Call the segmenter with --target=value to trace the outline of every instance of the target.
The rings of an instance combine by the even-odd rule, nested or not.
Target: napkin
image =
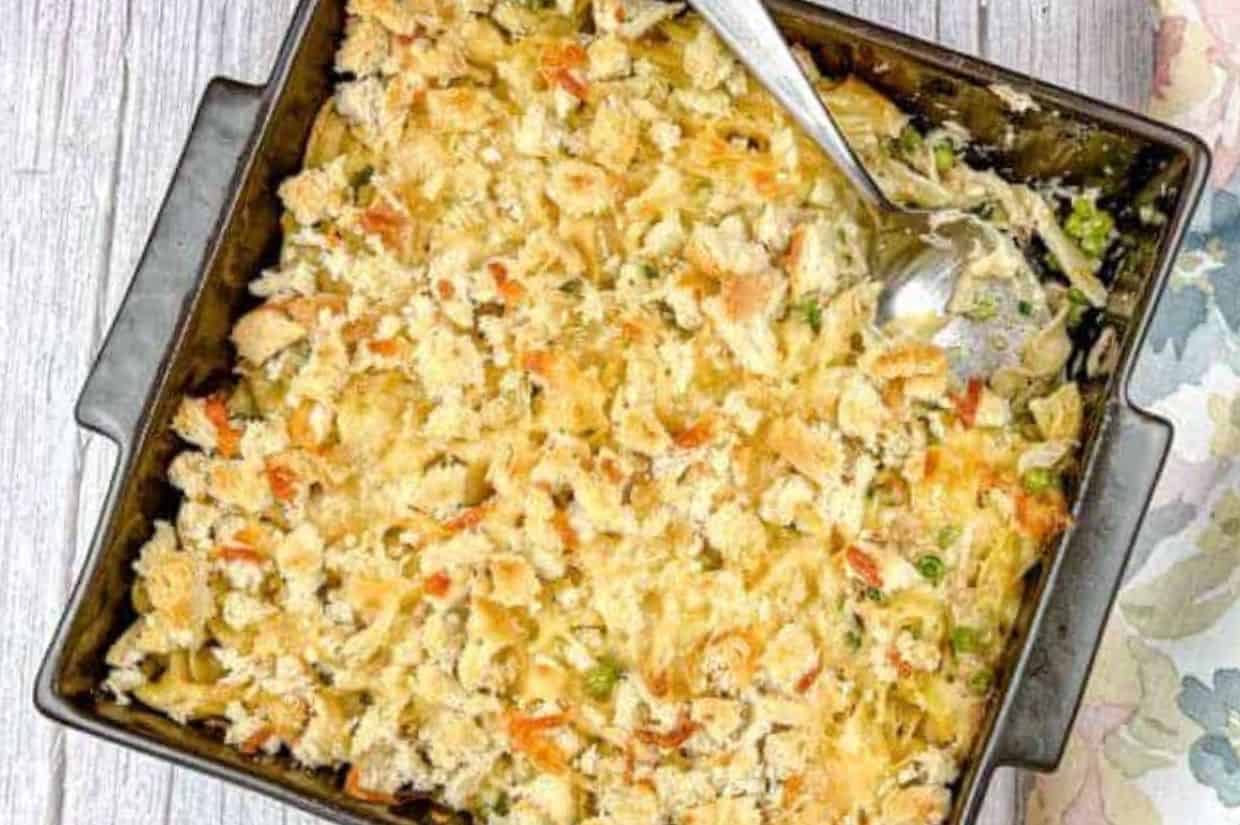
[[[1061,768],[1056,774],[1029,780],[1024,825],[1235,825],[1240,822],[1240,0],[1160,0],[1156,68],[1148,105],[1149,114],[1198,133],[1211,146],[1216,160],[1210,184],[1167,293],[1160,304],[1133,380],[1133,400],[1175,423],[1172,453],[1132,559]]]

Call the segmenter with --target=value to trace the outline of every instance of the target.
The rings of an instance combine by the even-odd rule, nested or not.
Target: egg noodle
[[[1030,569],[1069,520],[1058,478],[1074,459],[1083,425],[1079,390],[1064,379],[1071,322],[1107,297],[1095,274],[1110,220],[1085,199],[1076,226],[1060,227],[1055,200],[964,164],[962,130],[915,131],[896,107],[857,79],[825,79],[797,52],[868,167],[898,200],[982,215],[991,244],[974,252],[954,313],[985,319],[987,282],[1003,278],[1023,289],[1020,310],[1044,327],[1018,362],[985,381],[958,382],[948,353],[915,334],[876,329],[870,216],[840,175],[694,14],[655,0],[351,0],[335,94],[318,116],[302,172],[282,185],[285,238],[279,261],[250,284],[261,304],[235,324],[236,378],[228,392],[183,399],[172,426],[186,444],[168,475],[184,497],[174,523],[159,522],[135,565],[137,622],[110,649],[107,690],[185,723],[213,720],[245,754],[285,754],[302,767],[341,769],[349,795],[383,806],[422,795],[496,825],[748,825],[760,823],[911,825],[945,820],[952,785],[975,742]],[[1037,237],[1055,261],[1054,278],[1038,277],[1020,250]]]

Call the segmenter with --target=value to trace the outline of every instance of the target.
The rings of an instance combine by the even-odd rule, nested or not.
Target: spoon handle
[[[690,4],[706,19],[756,77],[839,167],[869,206],[882,213],[898,211],[885,196],[849,146],[842,133],[791,51],[761,0],[690,0]]]

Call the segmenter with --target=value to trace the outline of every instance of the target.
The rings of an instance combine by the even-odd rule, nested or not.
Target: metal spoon
[[[748,68],[840,169],[879,220],[871,271],[884,285],[876,306],[879,326],[923,324],[927,319],[937,322],[933,341],[949,351],[954,372],[965,378],[991,374],[997,367],[1017,361],[1042,317],[1029,318],[1016,311],[1020,301],[1003,282],[987,286],[988,304],[994,307],[993,316],[972,318],[948,314],[968,255],[989,242],[980,222],[963,216],[953,221],[941,213],[907,209],[893,203],[882,191],[849,146],[845,138],[760,0],[690,0],[690,4],[705,18]]]

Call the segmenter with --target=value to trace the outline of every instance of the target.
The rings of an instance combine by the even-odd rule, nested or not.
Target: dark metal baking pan
[[[210,84],[137,273],[78,403],[78,421],[119,445],[119,459],[91,551],[36,682],[35,703],[43,713],[64,724],[245,786],[326,817],[357,825],[422,821],[432,811],[423,803],[403,809],[383,809],[345,796],[336,772],[301,770],[282,757],[245,757],[227,745],[207,726],[182,727],[141,706],[120,707],[99,694],[106,650],[135,616],[129,600],[132,562],[157,518],[173,516],[178,497],[163,478],[177,445],[168,427],[179,398],[227,374],[232,356],[227,340],[231,324],[247,306],[246,282],[276,256],[280,243],[278,183],[298,170],[312,121],[333,87],[332,63],[344,22],[343,0],[302,0],[268,84],[257,88],[219,79]],[[795,0],[771,3],[787,33],[813,50],[827,72],[854,72],[930,125],[952,119],[969,129],[980,146],[968,158],[1014,179],[1099,186],[1108,205],[1119,212],[1123,242],[1105,268],[1113,293],[1104,322],[1118,331],[1118,366],[1107,378],[1086,382],[1090,430],[1080,473],[1073,486],[1075,524],[1029,579],[1030,591],[1004,667],[999,691],[966,774],[957,782],[953,825],[973,823],[994,768],[1004,764],[1051,770],[1061,757],[1116,589],[1170,443],[1170,425],[1137,409],[1128,398],[1127,381],[1148,323],[1207,177],[1210,152],[1192,136],[1133,114],[865,22]],[[1000,83],[1028,95],[1036,106],[1014,113],[990,89]],[[1154,224],[1138,219],[1139,205],[1161,209],[1167,220]]]

